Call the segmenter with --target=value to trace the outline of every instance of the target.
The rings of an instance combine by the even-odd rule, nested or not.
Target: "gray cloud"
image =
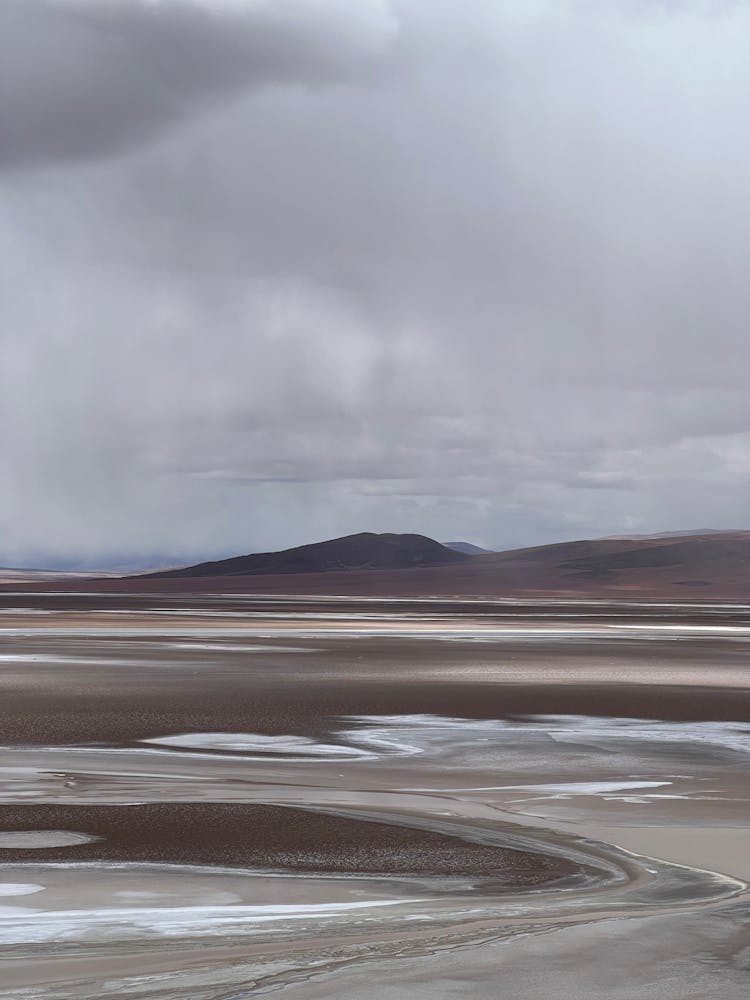
[[[506,546],[633,530],[743,525],[750,486],[750,403],[747,395],[750,226],[746,205],[750,142],[743,120],[750,79],[750,10],[725,4],[720,18],[696,4],[480,3],[459,8],[448,0],[402,0],[364,5],[353,23],[350,3],[85,4],[70,1],[5,7],[23,17],[33,45],[54,39],[96,101],[104,143],[61,102],[55,130],[40,129],[20,84],[6,102],[34,140],[14,143],[0,198],[0,323],[5,333],[0,379],[5,490],[0,494],[1,563],[131,552],[206,555],[276,547],[355,530],[412,530]],[[50,115],[63,63],[18,58],[15,71]]]
[[[5,0],[0,9],[0,163],[15,167],[112,155],[139,144],[241,92],[276,85],[323,86],[361,78],[390,37],[393,26],[384,7],[375,0],[350,5],[336,0],[261,0],[201,2],[197,0]]]

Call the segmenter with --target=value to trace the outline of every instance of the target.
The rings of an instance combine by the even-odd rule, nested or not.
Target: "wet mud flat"
[[[0,599],[0,995],[14,1000],[92,1000],[111,995],[173,1000],[223,1000],[274,991],[290,997],[497,997],[499,974],[509,996],[530,1000],[553,993],[566,1000],[738,999],[746,997],[750,812],[750,609],[738,607],[483,603],[252,599],[239,596],[23,595]]]
[[[463,602],[303,601],[207,596],[155,598],[152,608],[146,595],[110,595],[27,595],[0,594],[0,732],[6,744],[128,743],[158,735],[190,731],[325,732],[331,718],[350,715],[430,714],[488,719],[530,714],[584,714],[662,719],[750,720],[750,686],[747,679],[750,612],[737,607],[635,606],[570,604],[504,605]]]
[[[26,862],[130,862],[273,869],[328,873],[450,875],[491,878],[494,891],[515,891],[556,883],[582,873],[582,868],[563,858],[482,844],[393,823],[366,822],[292,807],[214,802],[154,803],[128,806],[0,805],[0,864]],[[69,830],[92,837],[90,842],[44,847],[4,847],[2,836],[11,832]]]

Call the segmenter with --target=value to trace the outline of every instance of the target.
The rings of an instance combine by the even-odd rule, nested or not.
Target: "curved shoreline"
[[[174,875],[272,877],[294,879],[299,887],[322,878],[334,884],[354,880],[365,885],[378,880],[400,886],[412,898],[397,897],[388,904],[398,908],[393,917],[413,919],[415,912],[427,910],[433,923],[452,923],[460,912],[475,913],[479,902],[485,920],[543,919],[545,923],[567,917],[626,915],[670,911],[726,901],[748,889],[743,881],[713,872],[641,856],[610,845],[553,831],[468,818],[446,820],[406,813],[374,813],[350,809],[270,807],[273,823],[295,816],[323,837],[342,827],[362,844],[368,834],[364,857],[375,835],[387,830],[390,855],[387,867],[378,872],[369,867],[354,870],[345,862],[336,867],[319,864],[313,868],[250,868],[230,862],[229,866],[172,860],[114,859],[106,838],[67,850],[47,849],[0,852],[3,863],[0,872],[31,873],[51,869],[145,872],[160,868]],[[458,871],[453,864],[438,872],[434,864],[419,871],[398,868],[392,863],[402,843],[394,838],[408,836],[418,831],[432,843],[461,842],[465,851],[473,846],[482,849],[471,857],[489,861],[490,866]],[[520,856],[539,866],[543,859],[555,858],[554,876],[544,881],[534,878],[521,882],[499,878],[493,863],[517,864]],[[62,810],[99,818],[98,835],[102,836],[102,815],[115,827],[124,814],[136,807],[73,807]],[[267,807],[227,807],[244,819],[269,815]],[[227,907],[223,919],[243,917],[242,908]],[[181,826],[189,816],[179,808],[175,818]],[[171,810],[171,805],[151,808],[159,814]],[[401,913],[401,904],[408,904],[409,914]],[[35,814],[45,807],[26,807]],[[80,857],[84,849],[91,856],[86,860]],[[191,910],[189,905],[180,907],[184,914]]]

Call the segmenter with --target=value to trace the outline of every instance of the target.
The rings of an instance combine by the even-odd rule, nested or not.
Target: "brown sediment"
[[[67,829],[101,838],[95,841],[66,847],[0,849],[0,863],[65,861],[70,862],[132,862],[298,870],[308,872],[406,875],[479,876],[493,879],[493,890],[516,891],[544,886],[591,870],[560,857],[469,842],[459,838],[402,825],[365,821],[283,806],[188,802],[184,803],[155,803],[127,806],[0,805],[0,832]]]
[[[343,726],[339,716],[366,714],[370,715],[429,714],[485,719],[531,714],[575,714],[677,720],[750,721],[750,697],[746,691],[727,690],[706,692],[687,687],[663,687],[657,691],[630,686],[617,690],[595,685],[548,685],[543,688],[530,685],[498,685],[496,689],[477,690],[476,686],[448,682],[400,689],[397,679],[392,685],[364,683],[348,689],[346,684],[320,684],[316,690],[298,691],[238,689],[235,693],[193,686],[179,690],[177,678],[174,692],[138,690],[131,699],[80,694],[74,697],[52,694],[30,697],[19,693],[0,707],[0,731],[5,745],[59,745],[89,743],[127,745],[139,740],[188,732],[255,732],[273,734],[299,733],[310,736]]]
[[[543,643],[507,639],[485,643],[363,636],[352,638],[301,639],[294,633],[273,641],[251,636],[239,641],[304,645],[310,653],[223,651],[220,640],[212,638],[215,650],[172,649],[152,621],[152,637],[8,636],[2,652],[10,656],[0,671],[0,743],[34,745],[96,743],[119,744],[171,734],[204,731],[320,734],[338,726],[337,717],[352,715],[432,714],[487,719],[529,714],[583,714],[681,720],[750,720],[750,676],[746,643],[651,641],[620,639]],[[36,657],[11,663],[13,655]]]
[[[672,608],[529,603],[504,607],[483,602],[389,602],[256,599],[194,595],[158,599],[144,594],[1,595],[4,661],[0,673],[0,742],[7,744],[125,743],[170,734],[207,731],[318,734],[330,731],[336,717],[351,715],[435,714],[476,718],[501,718],[522,714],[582,714],[686,720],[750,720],[750,673],[746,643],[715,635],[680,640],[615,636],[544,638],[543,628],[611,623],[748,625],[748,614],[740,609]],[[509,635],[475,643],[470,635],[487,637],[486,626],[540,625],[539,635],[521,639]],[[387,614],[389,627],[413,629],[408,638],[377,634],[378,622],[356,617],[374,610]],[[450,643],[430,635],[428,629],[453,628]],[[264,652],[230,649],[238,644],[267,646]],[[335,633],[315,639],[304,633],[322,627]],[[233,629],[232,638],[216,636],[215,629]],[[136,626],[138,634],[118,634],[118,629]],[[291,645],[309,650],[302,655],[283,648]],[[354,630],[354,635],[334,634],[343,626]],[[302,628],[289,624],[301,616]],[[208,638],[212,649],[199,649]]]
[[[289,616],[258,627],[260,614],[232,618],[227,612],[249,610],[246,600],[192,596],[164,599],[112,596],[107,616],[104,596],[34,597],[32,605],[55,615],[23,616],[33,597],[24,594],[0,623],[20,631],[7,634],[0,674],[0,743],[33,745],[5,761],[20,804],[0,806],[0,830],[69,830],[101,838],[92,843],[56,848],[0,850],[0,862],[20,863],[11,878],[45,884],[31,869],[42,862],[172,864],[163,880],[200,886],[222,879],[267,883],[266,901],[284,879],[254,879],[241,869],[292,870],[292,893],[301,885],[314,896],[326,879],[300,879],[303,872],[373,874],[385,893],[402,893],[398,878],[412,874],[421,914],[448,915],[470,881],[475,888],[461,912],[460,938],[439,939],[451,952],[439,957],[437,924],[399,916],[397,950],[410,937],[409,954],[430,956],[389,989],[389,962],[352,969],[350,979],[308,980],[308,972],[340,970],[364,957],[344,950],[394,933],[368,913],[356,928],[345,915],[328,945],[318,923],[299,922],[285,940],[250,937],[239,951],[212,949],[207,941],[173,956],[188,939],[144,934],[143,950],[123,960],[125,941],[24,943],[22,957],[3,961],[2,982],[41,994],[37,983],[54,983],[55,996],[101,996],[103,976],[134,976],[150,996],[198,995],[189,979],[195,965],[213,962],[218,975],[208,989],[238,996],[254,991],[260,964],[292,956],[287,968],[273,971],[274,985],[304,976],[304,996],[434,995],[448,980],[472,995],[497,996],[498,972],[513,996],[528,994],[529,976],[541,968],[547,978],[534,992],[581,996],[581,968],[593,970],[583,990],[603,996],[612,980],[612,958],[626,949],[628,978],[652,968],[649,997],[666,967],[688,970],[674,989],[702,995],[745,996],[731,988],[742,944],[742,908],[733,917],[683,913],[707,899],[634,859],[618,856],[632,904],[608,892],[597,863],[609,860],[590,838],[706,871],[688,874],[713,886],[711,870],[744,877],[744,766],[722,749],[680,754],[595,756],[598,780],[665,779],[663,790],[642,806],[598,800],[515,802],[537,783],[588,779],[585,748],[557,757],[554,743],[525,760],[471,764],[463,772],[448,754],[420,769],[413,760],[259,764],[240,756],[227,760],[166,750],[145,754],[83,752],[81,744],[134,745],[137,740],[179,733],[231,732],[308,735],[332,743],[338,729],[356,728],[340,716],[426,714],[483,718],[561,714],[750,721],[749,644],[719,636],[675,640],[550,637],[472,642],[470,637],[386,636],[355,615],[372,609],[356,602],[270,607]],[[746,612],[652,609],[636,613],[608,607],[608,620],[748,624]],[[496,610],[476,604],[464,613],[457,605],[441,609],[477,635],[485,624],[544,618],[542,606]],[[339,634],[311,639],[298,611],[350,613]],[[502,900],[511,917],[487,919],[486,895],[527,891],[532,918]],[[57,875],[77,912],[92,907],[76,871],[64,869]],[[602,615],[595,607],[556,607],[550,618],[596,624]],[[521,930],[511,948],[482,950],[481,935],[494,936]],[[407,612],[424,618],[425,633],[440,618],[417,604]],[[92,883],[125,877],[93,869]],[[103,805],[149,797],[158,800],[150,805]],[[238,626],[247,632],[227,638],[212,630]],[[726,957],[714,948],[734,933]],[[44,914],[44,892],[28,900]],[[140,977],[168,971],[161,985]],[[118,627],[139,627],[140,635],[117,634]],[[404,608],[389,607],[392,629]],[[527,935],[534,927],[546,932],[535,944]],[[226,801],[183,801],[207,794]],[[587,837],[577,852],[570,847],[575,836]],[[705,823],[699,838],[686,823]],[[213,866],[188,873],[177,865]],[[437,904],[444,893],[452,894],[449,908]],[[711,982],[698,978],[710,961]],[[688,919],[696,930],[680,940]]]

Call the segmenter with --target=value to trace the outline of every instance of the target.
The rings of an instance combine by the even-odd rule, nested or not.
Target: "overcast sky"
[[[501,548],[606,534],[697,527],[749,527],[750,470],[750,3],[708,0],[0,0],[0,565],[26,565],[157,556],[172,560],[279,548],[360,530],[413,531]]]

